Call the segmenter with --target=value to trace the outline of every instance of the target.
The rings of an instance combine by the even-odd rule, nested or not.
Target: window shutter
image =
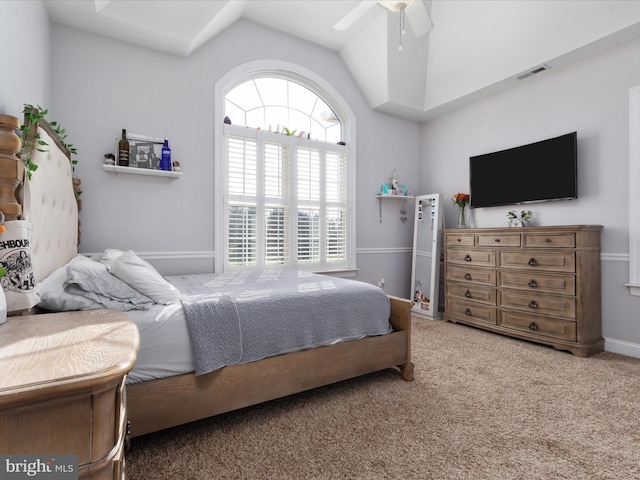
[[[224,135],[226,146],[226,174],[224,192],[224,268],[236,269],[245,267],[256,268],[278,265],[317,271],[345,269],[350,267],[350,162],[349,147],[248,128],[237,125],[224,125]]]
[[[290,263],[290,255],[289,240],[290,234],[289,217],[290,207],[289,203],[290,193],[290,145],[273,143],[264,141],[264,187],[265,209],[265,265],[286,265]]]
[[[348,264],[348,200],[347,188],[348,182],[348,164],[346,155],[335,152],[327,152],[326,157],[326,181],[325,179],[327,201],[326,220],[326,262]]]

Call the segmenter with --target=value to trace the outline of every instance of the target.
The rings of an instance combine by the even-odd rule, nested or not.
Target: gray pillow
[[[40,298],[39,307],[56,312],[65,311],[85,310],[104,309],[102,305],[90,299],[80,295],[74,295],[65,291],[64,286],[67,279],[67,266],[85,258],[81,254],[73,258],[65,265],[57,269],[46,278],[36,285],[36,292]]]
[[[154,305],[153,300],[137,291],[124,282],[108,272],[105,265],[85,257],[78,257],[76,261],[67,264],[67,279],[64,284],[64,290],[68,293],[83,296],[103,305],[105,308],[123,311],[136,310],[145,310]]]

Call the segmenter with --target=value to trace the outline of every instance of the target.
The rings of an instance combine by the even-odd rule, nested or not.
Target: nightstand
[[[80,479],[124,479],[124,448],[126,432],[126,412],[125,379],[135,362],[139,345],[138,327],[124,314],[116,311],[96,310],[11,317],[0,328],[0,453],[9,454],[78,455],[78,471]]]

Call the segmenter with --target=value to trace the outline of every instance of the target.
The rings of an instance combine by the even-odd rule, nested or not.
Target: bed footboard
[[[133,437],[216,415],[388,368],[398,367],[404,380],[413,381],[413,365],[411,361],[411,301],[390,296],[391,304],[391,323],[394,331],[387,335],[372,337],[271,357],[258,361],[226,367],[197,377],[192,373],[134,384],[127,387],[128,416]]]

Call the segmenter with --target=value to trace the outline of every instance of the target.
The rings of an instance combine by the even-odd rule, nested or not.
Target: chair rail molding
[[[640,296],[640,85],[630,89],[630,171],[629,177],[630,181],[629,202],[630,209],[629,218],[629,283],[625,284],[630,290],[630,294],[634,296]]]

